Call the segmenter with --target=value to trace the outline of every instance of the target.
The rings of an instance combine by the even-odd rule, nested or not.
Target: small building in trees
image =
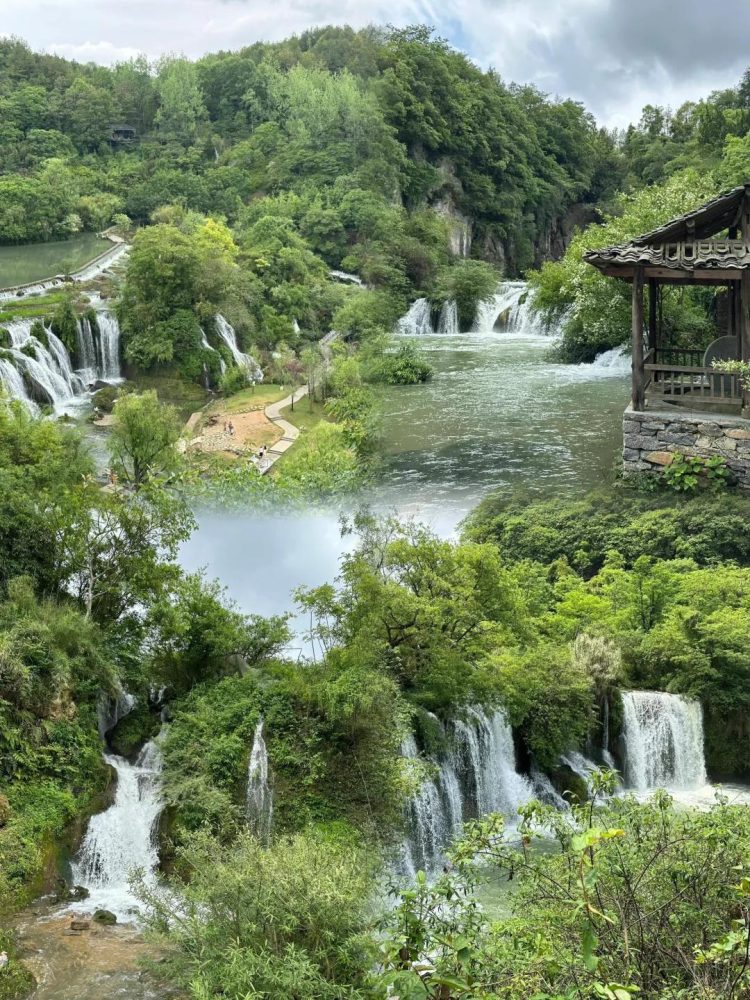
[[[714,361],[750,361],[750,182],[725,193],[706,204],[622,245],[587,251],[585,260],[604,274],[632,283],[632,400],[625,413],[623,457],[625,472],[656,472],[673,463],[675,452],[705,460],[721,457],[743,487],[750,488],[750,392],[741,374],[716,371]],[[669,288],[688,285],[710,286],[716,294],[719,335],[709,345],[687,344],[666,335],[662,321],[662,301]]]
[[[134,143],[137,138],[136,129],[129,125],[119,124],[121,125],[109,125],[109,140],[111,144],[116,145],[124,144],[126,145]]]

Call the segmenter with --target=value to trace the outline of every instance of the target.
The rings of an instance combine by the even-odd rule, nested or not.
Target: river
[[[547,360],[554,339],[539,332],[525,308],[516,306],[504,328],[476,332],[420,335],[418,340],[436,372],[427,385],[390,387],[381,392],[382,464],[372,485],[346,505],[349,511],[361,503],[378,512],[417,517],[442,536],[454,537],[463,518],[485,496],[497,490],[507,491],[509,498],[578,495],[611,480],[621,441],[621,417],[628,398],[629,360],[614,351],[588,365],[563,365]],[[339,537],[339,509],[265,515],[252,510],[228,516],[225,512],[201,513],[197,530],[183,548],[180,560],[189,571],[203,567],[226,586],[230,595],[247,611],[265,614],[287,612],[293,605],[291,594],[296,586],[321,584],[334,578],[340,556],[351,540]],[[514,283],[514,304],[523,286]]]

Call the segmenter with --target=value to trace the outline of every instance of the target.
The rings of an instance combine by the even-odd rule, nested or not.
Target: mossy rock
[[[48,349],[49,344],[47,331],[43,323],[37,320],[33,324],[30,331],[31,335],[41,342]]]
[[[11,814],[11,807],[8,799],[4,794],[0,793],[0,827],[5,826],[10,818]]]
[[[111,926],[117,924],[117,918],[115,914],[108,910],[104,909],[97,909],[93,915],[93,921],[96,923],[107,926]]]
[[[130,713],[118,722],[108,735],[108,742],[114,753],[132,760],[144,744],[158,733],[161,723],[159,714],[149,710],[148,706],[138,704]]]
[[[95,408],[104,413],[111,413],[117,400],[121,393],[121,386],[109,385],[98,390],[93,396],[92,401]]]
[[[37,358],[36,350],[33,344],[27,342],[20,346],[19,350],[28,357],[33,359]]]
[[[0,348],[9,349],[12,347],[12,340],[9,331],[5,328],[0,328]]]

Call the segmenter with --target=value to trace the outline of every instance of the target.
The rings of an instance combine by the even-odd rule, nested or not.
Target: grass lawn
[[[280,411],[280,415],[302,431],[309,431],[322,420],[327,419],[323,403],[312,401],[312,409],[308,396],[294,402],[294,412],[289,405]]]
[[[207,413],[227,414],[228,415],[246,412],[252,410],[263,408],[283,398],[288,394],[289,389],[281,389],[278,385],[262,384],[254,387],[249,387],[229,397],[216,399],[207,409]]]

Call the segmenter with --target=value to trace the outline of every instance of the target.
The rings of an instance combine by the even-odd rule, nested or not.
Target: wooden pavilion
[[[750,402],[737,377],[718,373],[710,366],[713,358],[750,361],[750,182],[725,193],[701,207],[621,246],[587,251],[584,259],[603,273],[632,283],[632,411],[683,407],[710,412],[739,414]],[[726,333],[707,348],[684,348],[665,343],[661,306],[663,286],[688,284],[727,287]],[[648,319],[644,324],[647,287]]]

